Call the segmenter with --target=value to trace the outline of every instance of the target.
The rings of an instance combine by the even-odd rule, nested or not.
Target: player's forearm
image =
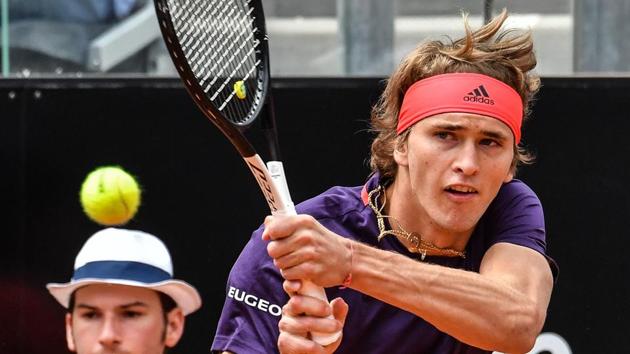
[[[541,314],[533,300],[507,285],[476,273],[418,262],[398,254],[380,250],[364,245],[355,245],[354,257],[355,257],[352,288],[420,316],[441,330],[468,344],[485,349],[507,352],[527,352],[531,347],[544,322],[544,314]]]

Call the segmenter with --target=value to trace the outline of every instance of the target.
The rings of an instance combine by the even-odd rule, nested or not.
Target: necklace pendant
[[[391,235],[395,237],[412,253],[419,253],[421,262],[425,260],[427,254],[427,250],[432,250],[432,255],[447,256],[449,257],[458,256],[465,259],[465,251],[463,252],[448,248],[440,248],[427,241],[423,241],[421,235],[416,232],[407,232],[395,218],[381,213],[386,203],[386,195],[383,193],[383,203],[380,207],[378,204],[379,198],[384,190],[383,185],[379,185],[368,194],[368,201],[369,205],[377,219],[377,224],[379,231],[377,238],[378,242],[387,235]],[[384,219],[389,217],[398,224],[399,229],[386,230]],[[410,247],[400,240],[404,239],[412,245]]]

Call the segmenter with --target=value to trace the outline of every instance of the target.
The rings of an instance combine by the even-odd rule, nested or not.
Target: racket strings
[[[233,38],[234,31],[228,31],[224,24],[217,25],[219,20],[225,22],[226,17],[235,11],[233,10],[228,14],[225,13],[226,8],[214,7],[211,13],[206,13],[206,8],[196,7],[194,12],[187,16],[182,16],[181,12],[177,13],[180,17],[181,21],[177,21],[175,25],[183,30],[177,32],[185,49],[189,49],[189,53],[195,54],[187,59],[194,64],[191,68],[198,77],[204,76],[200,81],[203,86],[208,77],[213,76],[215,79],[206,86],[206,93],[222,74],[223,76],[223,70],[230,67],[224,61],[216,60],[219,54],[221,60],[229,56],[228,52],[239,38]],[[209,60],[215,64],[211,67],[207,69],[205,65]],[[230,47],[223,49],[230,40],[232,43]],[[196,47],[201,43],[203,52]],[[210,50],[206,49],[206,43],[210,43]],[[237,37],[241,36],[245,29],[242,29]],[[208,59],[206,53],[212,53]],[[205,61],[197,60],[201,56]],[[215,27],[218,31],[212,31]],[[221,70],[216,71],[217,67]],[[208,34],[211,38],[207,38]],[[223,13],[216,13],[219,11]],[[219,35],[216,34],[220,31]]]
[[[213,96],[213,102],[226,87],[230,79],[240,74],[238,66],[242,67],[246,60],[241,60],[235,68],[233,61],[234,55],[228,56],[229,50],[233,48],[235,41],[243,41],[242,37],[246,32],[242,25],[246,19],[251,29],[252,20],[248,17],[242,18],[238,27],[234,21],[235,6],[228,10],[223,1],[223,6],[201,7],[197,3],[188,1],[183,4],[190,7],[181,6],[175,8],[172,13],[175,18],[174,23],[180,42],[186,54],[194,53],[192,57],[187,54],[187,58],[193,72],[206,92],[212,89],[219,77],[226,76],[224,69],[232,70]],[[243,117],[247,115],[247,109],[241,104],[229,112],[231,117]],[[224,108],[234,95],[233,89],[220,107]],[[246,45],[241,45],[236,55],[241,54]],[[232,43],[227,50],[221,50],[230,40]],[[212,54],[208,57],[209,50],[205,49],[209,41]],[[205,64],[209,62],[215,63],[209,70]],[[210,77],[215,77],[209,85],[205,81]],[[250,69],[244,77],[249,77],[254,70]],[[241,27],[240,32],[228,30]],[[226,18],[233,19],[230,23],[226,23]],[[217,61],[217,54],[223,53],[221,57]],[[189,11],[192,6],[193,12]],[[247,16],[251,14],[251,9]]]
[[[243,5],[240,1],[236,3],[232,2],[232,12],[238,11],[239,16],[227,16],[222,19],[229,19],[228,28],[235,28],[240,27],[243,31],[239,32],[238,37],[232,44],[241,43],[237,51],[239,53],[245,52],[246,44],[252,44],[240,61],[235,68],[233,64],[233,59],[237,56],[232,56],[229,61],[230,65],[227,66],[233,70],[228,77],[240,77],[245,90],[248,88],[245,85],[251,77],[254,77],[261,60],[257,60],[254,51],[259,45],[259,41],[252,38],[258,29],[252,26],[253,22],[252,14],[253,8],[247,6],[249,1]],[[220,111],[228,107],[232,116],[245,117],[251,112],[244,110],[245,106],[238,104],[229,104],[233,99],[236,94],[236,87],[226,91],[224,89],[230,82],[229,78],[223,82],[217,92],[230,92],[219,106]],[[244,76],[240,69],[242,68],[249,68]],[[255,98],[251,93],[248,98],[252,103]],[[251,30],[245,39],[241,37],[246,34],[247,30]],[[245,98],[248,97],[247,90]],[[241,99],[233,101],[238,102]]]
[[[259,44],[255,39],[252,46],[246,53],[247,45],[252,43],[252,39],[258,28],[252,27],[253,20],[251,16],[253,8],[246,9],[235,5],[239,4],[232,2],[231,14],[238,12],[240,16],[231,16],[227,15],[222,17],[225,29],[233,29],[242,28],[239,32],[233,31],[229,33],[236,33],[236,37],[229,48],[234,48],[236,43],[241,43],[236,51],[225,50],[224,53],[239,53],[236,55],[232,55],[228,60],[224,68],[230,70],[226,78],[220,85],[211,99],[214,101],[219,93],[223,102],[217,107],[221,111],[227,107],[227,115],[234,117],[243,117],[247,118],[248,113],[247,108],[240,104],[241,99],[235,101],[236,104],[230,104],[236,93],[236,87],[232,87],[228,84],[236,82],[232,78],[239,77],[245,89],[248,89],[245,84],[255,71],[257,63],[251,60],[255,59],[254,50]],[[241,70],[248,67],[250,68],[244,75]],[[239,54],[242,54],[240,62],[235,60]],[[245,39],[243,37],[249,29],[250,32]],[[250,94],[248,105],[254,97]],[[223,77],[223,75],[219,75],[216,77]],[[229,94],[225,98],[225,93]],[[239,122],[245,121],[241,119]]]
[[[240,32],[235,36],[239,38],[233,38],[234,31],[227,32],[224,30],[221,34],[224,38],[214,38],[211,42],[211,48],[213,52],[210,58],[214,63],[212,67],[208,69],[208,74],[203,78],[207,79],[219,66],[223,62],[215,60],[220,54],[222,59],[228,56],[230,52],[237,43],[237,41],[243,42],[240,37],[246,33],[246,28],[242,28]],[[223,72],[224,69],[228,68],[228,64],[220,67],[220,71],[214,75],[213,81],[208,84],[208,88],[215,83]],[[254,36],[252,31],[245,40],[251,39]],[[220,51],[221,48],[228,44],[228,42],[231,42],[225,50]],[[235,57],[231,56],[228,60],[229,62]],[[190,59],[194,62],[194,57]],[[250,26],[253,20],[250,20]],[[219,43],[222,39],[223,43]]]
[[[262,62],[258,55],[260,51],[260,40],[256,38],[259,34],[252,14],[254,10],[249,1],[235,0],[168,0],[171,18],[177,36],[192,72],[203,90],[218,110],[222,111],[226,117],[235,123],[244,123],[251,119],[261,101],[260,87],[262,80],[259,76]]]
[[[237,44],[236,40],[230,41],[232,42],[228,44],[229,37],[231,37],[233,32],[230,32],[230,34],[224,38],[224,42],[219,45],[223,46],[227,44],[228,46],[223,52],[219,52],[215,46],[216,42],[213,42],[212,49],[217,50],[213,53],[211,59],[216,63],[208,70],[208,74],[214,72],[219,66],[220,61],[215,61],[217,56],[221,56],[220,59],[224,60],[227,56],[227,64],[231,64],[231,63],[235,56],[229,56],[230,52]],[[219,75],[223,74],[224,70],[228,68],[228,65],[224,65],[218,69],[220,69],[218,73]],[[213,80],[208,84],[209,86],[214,84],[219,78],[219,76],[215,76]],[[254,35],[253,31],[246,36],[245,40],[250,40]],[[243,28],[237,35],[239,37],[247,31]],[[244,47],[246,43],[241,42],[241,46],[237,49],[239,51]]]
[[[220,63],[215,59],[220,53],[217,47],[217,41],[213,40],[203,41],[198,41],[192,49],[192,50],[196,50],[196,44],[201,43],[203,44],[199,51],[196,51],[194,56],[189,60],[196,64],[191,68],[199,77],[203,76],[200,81],[201,86],[205,86],[207,78],[213,77],[213,72]],[[201,13],[203,19],[215,19],[219,18],[219,13],[218,15],[219,8],[215,7],[210,14]],[[205,70],[205,63],[210,63],[214,62],[215,64],[207,70]],[[211,28],[214,26],[206,24],[208,23],[203,23],[205,29]],[[200,25],[198,21],[195,27],[200,29]],[[223,41],[228,41],[229,37],[225,37]],[[208,43],[210,43],[210,48],[206,48]],[[212,53],[208,58],[206,53]],[[197,60],[199,54],[203,57]],[[196,20],[201,21],[198,16]],[[203,75],[203,71],[206,71],[205,75]],[[184,23],[184,29],[187,24]],[[202,73],[198,71],[202,69]],[[212,35],[211,31],[209,35]]]

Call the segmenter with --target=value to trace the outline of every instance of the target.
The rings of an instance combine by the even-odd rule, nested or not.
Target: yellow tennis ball
[[[128,222],[136,213],[140,204],[141,196],[141,191],[137,182],[132,176],[119,167],[111,166],[97,168],[91,172],[86,178],[82,185],[80,193],[80,200],[84,211],[93,221],[106,226],[122,225]]]
[[[245,99],[246,97],[246,89],[245,84],[243,81],[239,80],[234,83],[233,88],[236,95],[239,99]]]

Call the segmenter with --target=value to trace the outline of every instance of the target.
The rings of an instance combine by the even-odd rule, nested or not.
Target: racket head
[[[255,152],[244,138],[237,133],[244,132],[260,115],[267,100],[270,79],[269,70],[269,52],[263,8],[260,0],[154,0],[159,26],[171,58],[190,95],[208,118],[229,138],[243,156],[250,156]]]

